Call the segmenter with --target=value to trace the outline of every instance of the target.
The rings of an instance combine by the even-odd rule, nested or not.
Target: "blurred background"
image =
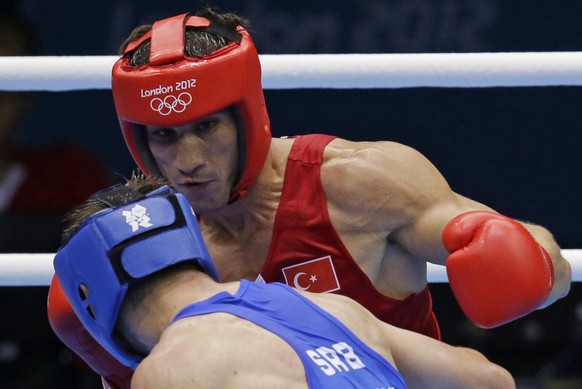
[[[352,140],[391,140],[407,144],[421,151],[440,169],[454,190],[515,218],[535,222],[551,229],[562,248],[582,249],[582,116],[580,87],[471,88],[426,88],[367,90],[266,90],[266,97],[274,136],[325,132]],[[261,54],[582,51],[582,3],[574,0],[551,1],[501,0],[346,0],[342,1],[268,0],[211,1],[223,11],[234,11],[252,20],[254,40]],[[0,252],[54,252],[58,248],[62,214],[96,190],[129,176],[134,167],[118,128],[110,91],[41,92],[0,95]],[[508,368],[517,377],[520,388],[582,388],[582,283],[575,283],[569,296],[549,308],[493,330],[481,330],[466,321],[445,284],[432,284],[435,308],[446,342],[477,348],[494,361]],[[0,7],[0,55],[113,55],[134,26],[198,8],[201,2],[177,0],[118,0],[80,1],[2,0]],[[100,381],[52,335],[46,317],[46,287],[0,287],[0,388],[100,388]],[[11,203],[10,189],[19,185],[26,189]],[[9,26],[15,21],[26,23],[24,31]],[[22,38],[22,46],[8,44]]]

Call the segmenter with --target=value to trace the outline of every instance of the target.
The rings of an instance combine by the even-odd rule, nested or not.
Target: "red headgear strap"
[[[234,106],[240,115],[242,129],[238,134],[244,134],[245,139],[238,139],[243,163],[238,181],[231,192],[231,202],[243,196],[259,175],[268,153],[271,139],[270,126],[261,83],[261,70],[258,54],[248,32],[240,26],[236,29],[242,38],[202,58],[186,56],[184,52],[185,27],[208,28],[212,23],[205,18],[183,14],[154,23],[150,31],[127,46],[124,56],[115,63],[112,72],[112,92],[123,135],[132,156],[140,168],[148,175],[160,174],[158,167],[145,140],[145,132],[136,125],[147,125],[173,127],[191,123],[227,107]],[[148,65],[136,67],[130,64],[131,53],[149,38],[150,42],[150,60]]]

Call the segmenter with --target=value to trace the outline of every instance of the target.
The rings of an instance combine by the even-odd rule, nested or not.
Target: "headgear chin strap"
[[[230,195],[230,202],[242,197],[260,174],[269,150],[271,139],[270,126],[261,83],[261,70],[258,53],[248,32],[239,25],[237,32],[227,31],[222,26],[212,24],[207,18],[182,14],[154,23],[151,30],[142,37],[128,45],[123,56],[114,65],[112,73],[112,92],[122,132],[131,154],[139,167],[147,175],[161,175],[145,139],[143,125],[173,127],[189,124],[228,107],[234,107],[239,131],[239,158],[241,162],[239,178]],[[185,32],[187,28],[194,28],[224,37],[232,43],[202,58],[186,56],[184,52]],[[149,64],[137,67],[130,64],[131,55],[135,49],[150,39],[150,55]]]
[[[59,249],[54,260],[54,266],[65,293],[81,322],[95,340],[123,364],[135,368],[143,358],[125,349],[115,340],[114,329],[119,310],[126,294],[129,285],[144,277],[175,264],[186,261],[195,261],[210,276],[218,282],[219,276],[202,238],[196,218],[186,198],[165,186],[144,196],[136,196],[137,200],[125,205],[108,208],[87,218],[67,244]],[[128,194],[122,187],[110,189],[104,200],[114,203],[121,198],[127,198]]]

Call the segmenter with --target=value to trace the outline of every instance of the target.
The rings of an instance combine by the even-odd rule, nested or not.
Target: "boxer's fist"
[[[448,223],[443,232],[443,242],[446,249],[452,254],[447,258],[446,266],[451,288],[463,312],[477,327],[488,328],[498,326],[523,316],[538,308],[548,297],[553,286],[554,277],[551,259],[546,250],[538,244],[526,228],[515,220],[491,212],[475,211],[459,215]]]
[[[118,389],[129,389],[133,372],[130,368],[123,365],[115,359],[93,339],[91,335],[86,331],[77,317],[64,292],[56,275],[54,275],[49,292],[47,304],[49,321],[52,328],[55,333],[63,343],[83,359],[93,371],[102,376],[102,380],[105,388]]]

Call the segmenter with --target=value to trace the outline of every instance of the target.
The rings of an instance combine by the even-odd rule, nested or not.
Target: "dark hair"
[[[95,213],[107,208],[108,205],[99,200],[90,197],[88,200],[69,211],[65,216],[65,227],[61,235],[61,241],[63,246],[67,243],[79,228],[83,221]],[[138,171],[133,173],[131,177],[124,185],[142,194],[146,194],[160,187],[168,184],[165,179],[158,177],[147,177]]]
[[[193,57],[201,57],[211,53],[229,44],[231,42],[224,37],[197,29],[187,28],[185,35],[185,55]],[[211,8],[205,8],[195,13],[196,16],[200,16],[210,20],[213,24],[217,24],[229,30],[234,32],[239,25],[245,28],[250,28],[250,24],[248,20],[240,16],[233,13],[219,13]],[[131,55],[131,59],[130,64],[134,66],[141,66],[149,63],[150,47],[150,42],[146,41],[137,48]],[[150,30],[153,25],[143,25],[135,28],[127,39],[122,43],[119,53],[122,56],[128,44],[138,39]]]

